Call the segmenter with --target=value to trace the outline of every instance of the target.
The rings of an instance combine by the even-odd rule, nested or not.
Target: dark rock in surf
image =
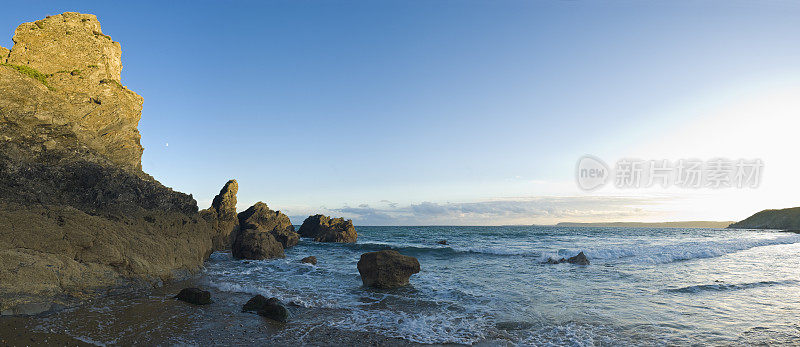
[[[318,264],[317,263],[317,258],[314,256],[309,256],[302,259],[301,260],[302,263],[306,263],[314,265]]]
[[[318,242],[328,242],[355,243],[358,235],[353,225],[352,220],[346,220],[343,218],[332,218],[319,214],[313,216],[309,216],[303,223],[298,231],[301,237],[312,238]]]
[[[243,305],[242,312],[257,312],[263,307],[267,304],[268,299],[261,295],[256,295]]]
[[[578,255],[571,257],[566,260],[566,262],[573,264],[580,265],[589,265],[590,263],[588,259],[582,251]]]
[[[557,260],[552,258],[547,258],[549,259],[543,263],[548,264],[552,264],[569,263],[579,265],[588,265],[591,263],[582,251],[578,255],[571,257],[567,259],[563,258]]]
[[[287,322],[289,316],[288,311],[277,298],[272,298],[268,299],[261,295],[257,295],[251,299],[242,307],[242,312],[255,312],[264,317],[280,322]]]
[[[561,263],[566,262],[566,259],[564,258],[562,258],[558,260],[552,258],[548,258],[548,260],[544,262],[547,264],[557,264]]]
[[[393,288],[408,285],[410,276],[420,272],[420,265],[418,260],[413,257],[403,255],[396,251],[392,250],[382,250],[382,251],[363,253],[357,265],[364,286],[379,288]]]
[[[185,288],[180,291],[178,295],[175,296],[176,299],[189,303],[197,305],[206,305],[212,303],[211,296],[210,292],[202,290],[198,288]]]
[[[448,245],[448,241],[446,240],[441,240],[436,242],[439,244],[442,245]]]

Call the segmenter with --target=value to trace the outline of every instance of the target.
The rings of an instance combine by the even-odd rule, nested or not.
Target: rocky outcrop
[[[788,230],[796,231],[800,229],[800,207],[763,210],[739,222],[731,224],[728,228],[743,229],[765,229]]]
[[[309,256],[302,259],[301,260],[302,263],[305,263],[315,265],[317,264],[317,258],[314,256]]]
[[[7,48],[0,46],[0,64],[5,63],[8,56],[10,52]]]
[[[175,296],[176,299],[192,304],[197,305],[206,305],[212,303],[211,296],[210,292],[202,290],[198,288],[185,288],[180,291],[178,295]]]
[[[260,227],[268,231],[274,236],[276,240],[282,244],[284,248],[289,248],[295,246],[299,241],[299,235],[294,231],[294,227],[291,223],[289,217],[279,211],[272,211],[264,202],[258,202],[238,215],[239,221],[242,229],[250,229]]]
[[[298,243],[299,237],[289,219],[286,215],[278,211],[272,211],[264,202],[258,202],[238,215],[241,230],[236,234],[231,250],[234,257],[241,259],[267,259],[284,257],[284,248],[292,247]]]
[[[358,235],[353,225],[352,220],[346,220],[343,218],[332,218],[319,214],[307,217],[299,229],[300,236],[313,239],[318,242],[332,242],[355,243]]]
[[[220,193],[214,197],[211,207],[205,210],[200,211],[201,215],[211,226],[213,230],[212,242],[214,251],[226,250],[230,248],[234,238],[239,229],[239,221],[236,208],[237,201],[238,185],[237,180],[229,180],[220,191]]]
[[[137,127],[143,99],[118,83],[121,66],[119,44],[102,34],[95,16],[67,13],[35,22],[22,24],[16,31],[7,64],[0,65],[0,313],[5,314],[32,313],[94,296],[114,287],[156,284],[197,271],[211,251],[211,229],[199,215],[196,202],[192,197],[165,187],[140,170],[141,149]]]
[[[281,258],[285,257],[283,246],[276,240],[269,231],[261,227],[241,229],[237,234],[232,245],[231,250],[233,257],[239,259],[246,259],[261,260],[266,259]]]
[[[363,253],[357,265],[364,286],[379,288],[393,288],[408,285],[410,276],[420,272],[420,265],[417,259],[413,257],[403,255],[396,251],[392,250],[382,250],[382,251]]]

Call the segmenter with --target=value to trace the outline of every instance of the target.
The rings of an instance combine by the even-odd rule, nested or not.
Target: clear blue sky
[[[20,23],[67,11],[96,14],[105,33],[123,45],[123,84],[145,98],[141,129],[144,169],[166,185],[194,195],[203,209],[227,179],[240,180],[240,210],[259,200],[288,213],[297,224],[304,215],[317,212],[345,215],[362,224],[449,224],[543,222],[580,219],[575,211],[608,209],[612,219],[617,207],[591,205],[572,185],[574,163],[581,154],[627,155],[629,146],[658,139],[664,129],[678,129],[697,120],[696,108],[732,99],[755,85],[797,86],[800,64],[800,4],[786,1],[293,1],[147,1],[115,2],[34,1],[3,4],[0,19],[0,45],[10,48],[13,29]],[[626,197],[622,210],[639,203],[640,197]],[[720,213],[709,216],[736,219],[745,216]],[[642,219],[630,213],[619,218]],[[676,157],[695,155],[681,151]]]

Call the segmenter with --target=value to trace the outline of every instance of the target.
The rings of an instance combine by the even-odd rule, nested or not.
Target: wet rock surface
[[[174,297],[177,299],[191,304],[200,305],[206,305],[212,303],[211,297],[211,293],[208,291],[202,290],[198,288],[185,288],[180,291],[179,294]]]
[[[545,263],[550,264],[554,264],[567,263],[579,265],[591,265],[589,260],[584,253],[585,252],[581,252],[573,257],[567,258],[562,258],[557,260],[550,257]]]
[[[408,285],[410,276],[420,272],[420,265],[417,259],[413,257],[403,255],[396,251],[392,250],[382,250],[382,251],[363,253],[357,265],[357,267],[362,279],[363,285],[376,288],[393,288]]]
[[[280,322],[287,322],[289,315],[288,311],[279,299],[273,297],[268,299],[261,295],[257,295],[252,298],[244,305],[243,304],[242,312],[254,312],[264,317]]]
[[[302,263],[306,263],[314,265],[318,264],[317,263],[317,258],[314,256],[309,256],[302,259],[301,260]]]

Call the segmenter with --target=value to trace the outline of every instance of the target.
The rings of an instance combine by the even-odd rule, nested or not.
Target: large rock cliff
[[[196,271],[211,252],[211,228],[199,215],[196,201],[190,196],[165,187],[141,170],[141,148],[137,127],[143,99],[120,84],[121,46],[102,33],[99,23],[93,15],[65,13],[18,26],[11,51],[0,49],[0,314],[34,313],[74,302],[130,283],[155,284]]]
[[[71,122],[89,135],[90,141],[83,141],[86,145],[114,163],[126,168],[141,169],[142,148],[140,144],[140,135],[137,128],[141,115],[143,98],[121,85],[121,45],[102,33],[100,24],[94,15],[74,13],[64,13],[33,22],[21,24],[15,31],[13,39],[14,44],[5,62],[9,67],[28,68],[43,75],[42,84],[53,92],[51,98],[57,98],[61,105],[50,110],[58,110],[60,120]],[[40,104],[29,100],[19,100],[27,97],[13,90],[4,91],[4,98],[34,106]]]

